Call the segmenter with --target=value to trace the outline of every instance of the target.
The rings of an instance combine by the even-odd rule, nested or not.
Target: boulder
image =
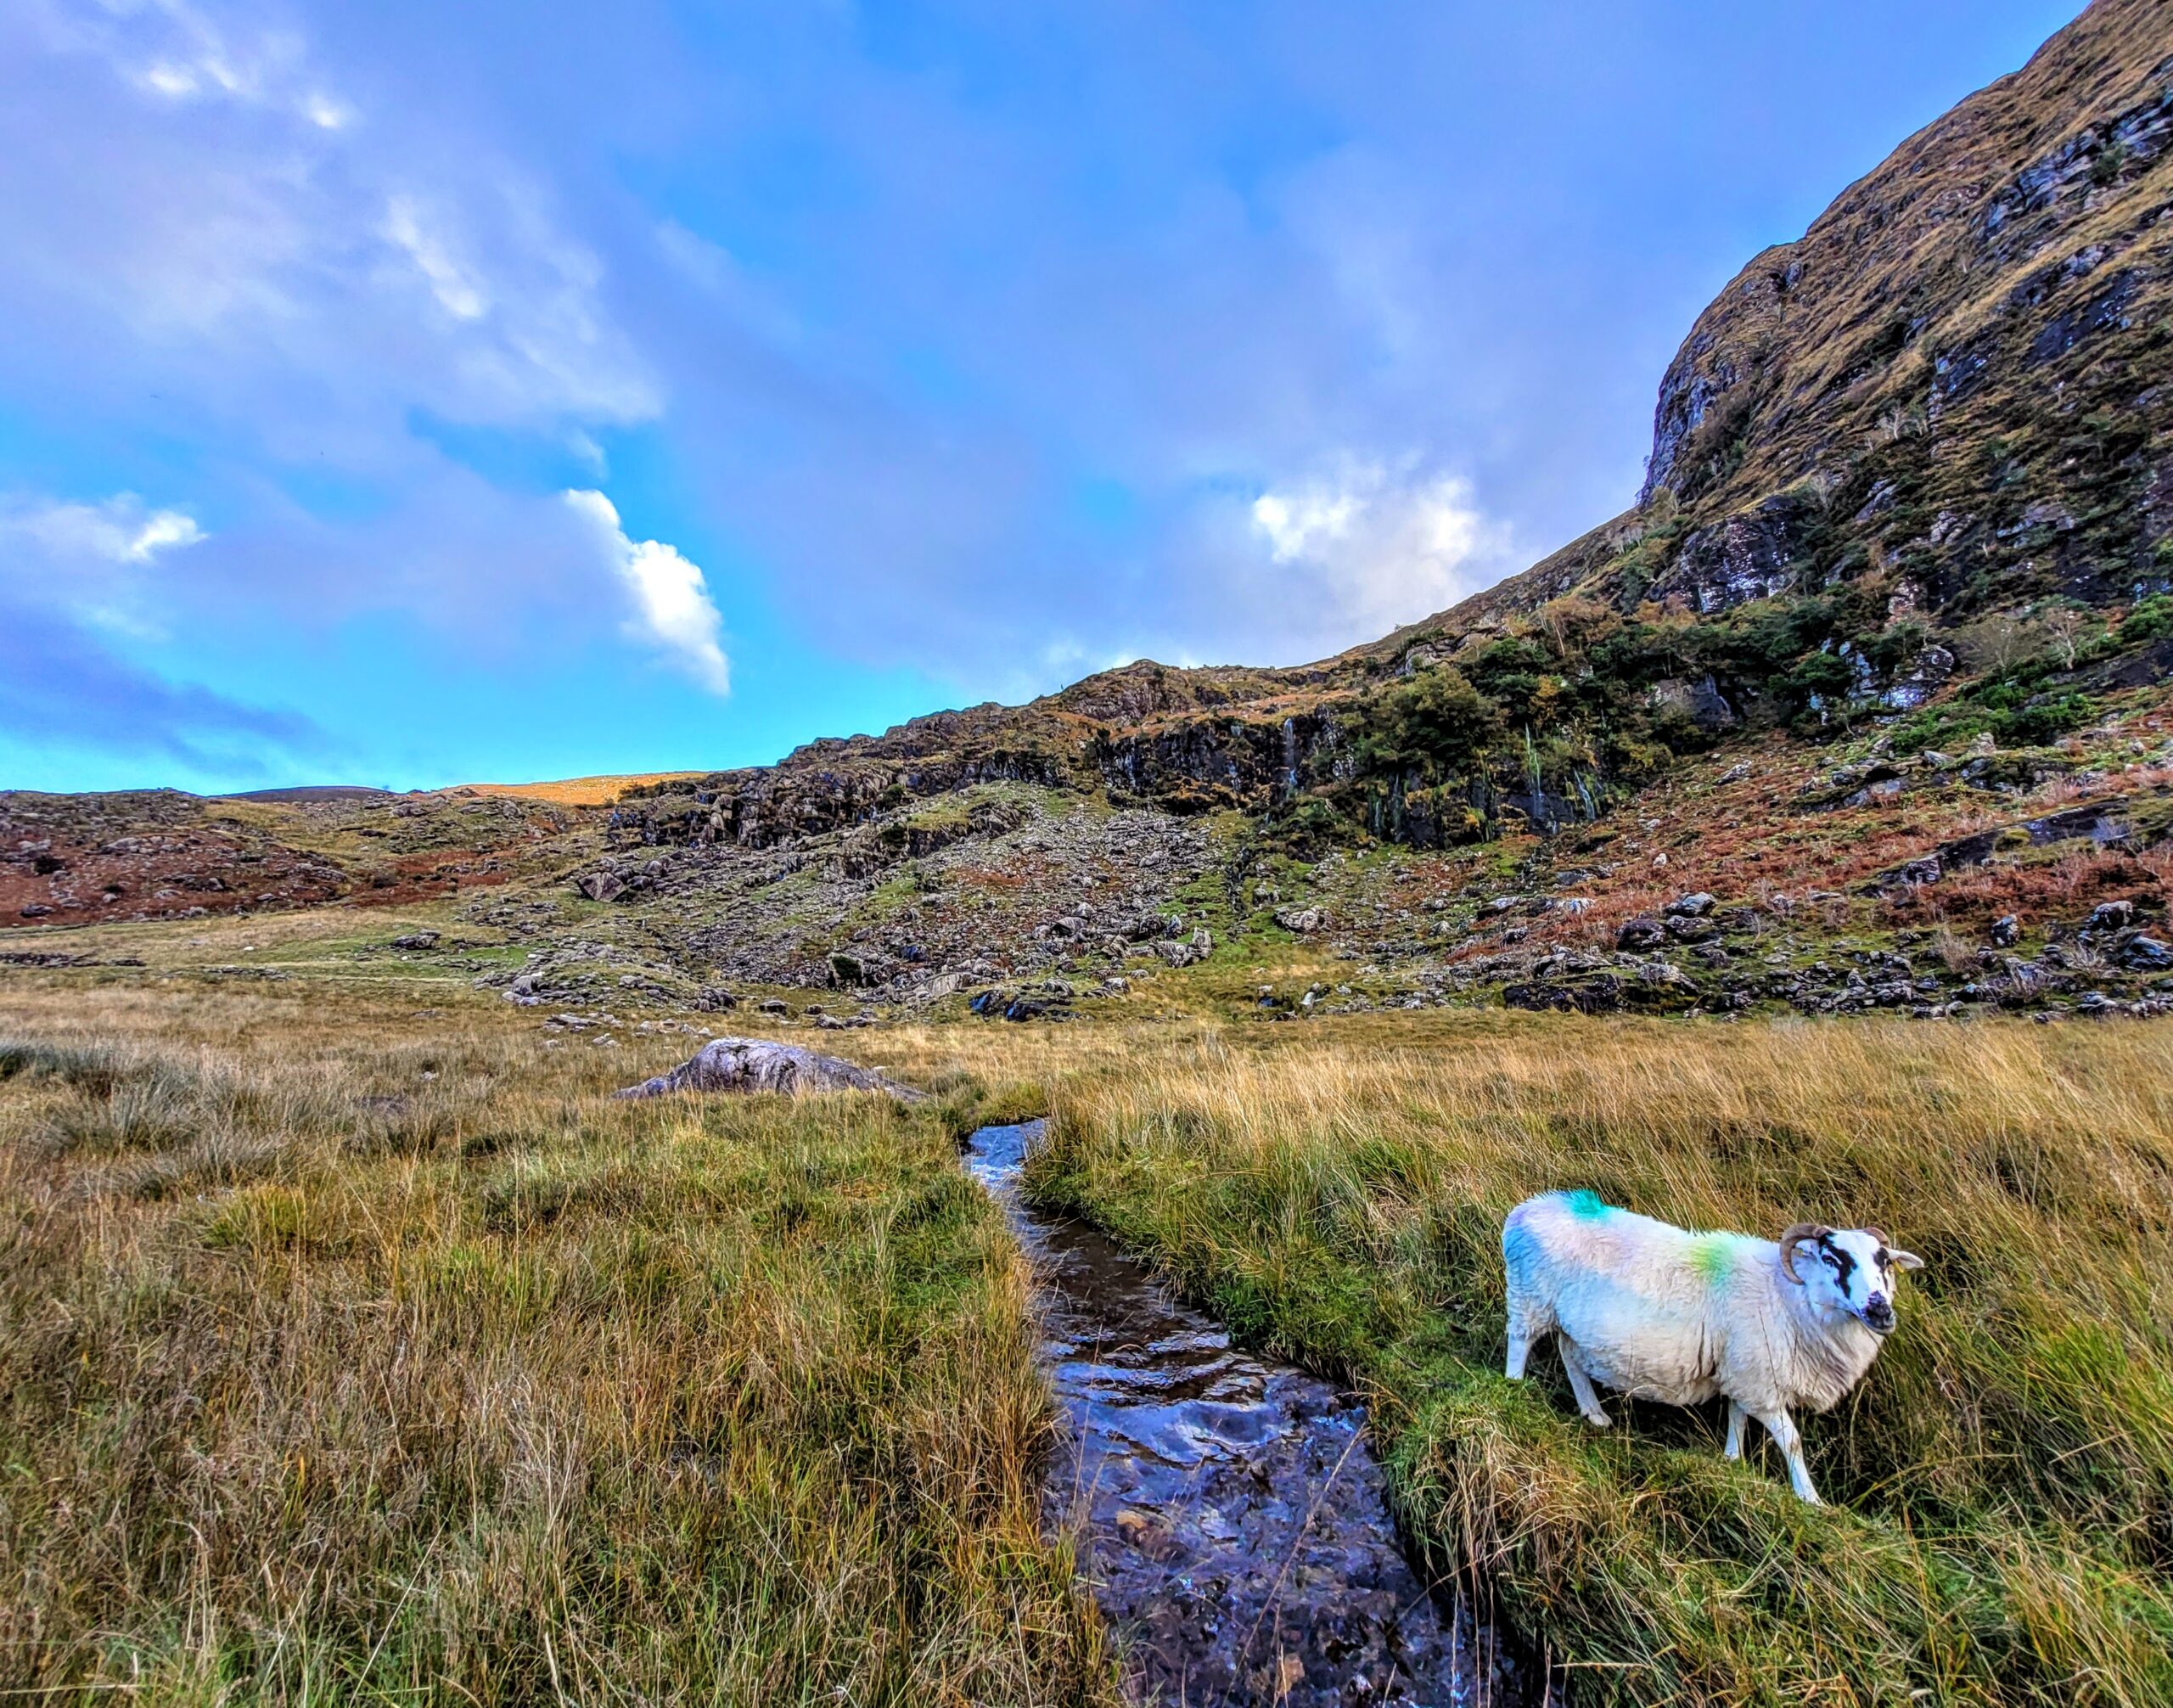
[[[2022,928],[2018,917],[2013,913],[2002,917],[1992,924],[1990,934],[1994,945],[2002,947],[2012,947],[2019,941]]]
[[[2133,923],[2135,908],[2132,900],[2121,899],[2100,903],[2093,909],[2087,920],[2086,929],[2095,930],[2119,930],[2126,928]]]
[[[390,947],[399,950],[425,951],[434,948],[440,941],[441,934],[435,930],[422,930],[395,938]]]
[[[725,986],[712,985],[705,986],[695,994],[693,1005],[696,1009],[705,1012],[726,1012],[738,1006],[739,998]]]
[[[1638,917],[1627,921],[1618,932],[1616,947],[1622,951],[1637,952],[1657,947],[1665,939],[1664,928],[1659,921],[1649,917]]]
[[[2173,969],[2173,948],[2159,939],[2144,935],[2137,935],[2128,941],[2120,950],[2117,958],[2121,965],[2131,969],[2144,971],[2160,971]]]
[[[617,874],[608,870],[601,870],[581,874],[574,880],[576,891],[586,898],[600,902],[609,902],[625,892],[626,884]]]
[[[845,1060],[779,1042],[744,1037],[721,1037],[708,1042],[694,1057],[668,1072],[615,1093],[620,1098],[641,1098],[681,1092],[716,1093],[771,1093],[789,1096],[842,1090],[879,1092],[907,1103],[921,1102],[926,1094]]]
[[[1703,918],[1712,911],[1715,904],[1715,898],[1710,893],[1696,892],[1680,896],[1668,904],[1665,913],[1672,917]]]
[[[1273,914],[1274,922],[1283,929],[1300,935],[1311,934],[1320,930],[1323,923],[1323,917],[1320,908],[1285,907],[1277,908]]]

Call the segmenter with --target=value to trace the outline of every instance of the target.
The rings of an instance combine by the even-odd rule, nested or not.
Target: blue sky
[[[2026,56],[2079,8],[2069,0],[1828,0],[1721,3],[952,3],[227,5],[162,0],[0,1],[0,786],[238,788],[334,779],[407,786],[767,761],[801,740],[989,698],[1019,700],[1123,659],[1280,664],[1322,656],[1451,604],[1626,507],[1639,480],[1657,379],[1699,308],[1760,246],[1789,238],[1907,133]]]

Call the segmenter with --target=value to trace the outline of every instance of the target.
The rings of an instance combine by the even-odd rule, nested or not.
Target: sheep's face
[[[1831,1230],[1799,1246],[1795,1255],[1795,1268],[1814,1306],[1829,1316],[1849,1315],[1883,1337],[1895,1328],[1895,1279],[1899,1271],[1922,1267],[1922,1260],[1912,1253],[1889,1247],[1878,1229]]]

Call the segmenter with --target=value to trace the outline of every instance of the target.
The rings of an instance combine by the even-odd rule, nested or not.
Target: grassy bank
[[[1275,1028],[1272,1048],[1230,1048],[1216,1038],[1067,1082],[1034,1189],[1109,1225],[1256,1340],[1354,1377],[1373,1392],[1413,1526],[1493,1588],[1513,1621],[1541,1639],[1581,1700],[1749,1703],[1955,1701],[2160,1705],[2173,1700],[2173,1027],[1644,1026],[1495,1017],[1434,1030],[1424,1049],[1401,1046],[1386,1029]],[[1539,1383],[1502,1379],[1500,1216],[1530,1192],[1572,1184],[1689,1225],[1776,1232],[1800,1217],[1881,1225],[1929,1262],[1903,1289],[1901,1328],[1858,1395],[1805,1430],[1828,1511],[1796,1503],[1762,1444],[1743,1467],[1720,1460],[1720,1413],[1616,1405],[1619,1428],[1602,1436],[1579,1422],[1550,1353]]]
[[[1026,1278],[996,1211],[959,1174],[945,1112],[907,1113],[878,1098],[613,1104],[601,1094],[686,1048],[682,1039],[611,1052],[560,1045],[499,1014],[323,1007],[284,992],[203,995],[61,988],[14,1007],[0,1055],[0,1693],[47,1701],[381,1700],[453,1702],[1082,1703],[1108,1697],[1105,1638],[1063,1552],[1039,1537],[1034,1463],[1052,1419],[1033,1358]]]
[[[1018,1261],[997,1217],[957,1172],[954,1135],[1055,1099],[1054,1141],[1033,1183],[1150,1252],[1247,1334],[1369,1388],[1413,1528],[1491,1591],[1590,1701],[2166,1703],[2173,1683],[2173,1027],[1661,1025],[1502,1014],[1379,1014],[1312,1023],[892,1026],[818,1040],[942,1093],[912,1113],[871,1098],[612,1103],[604,1094],[687,1053],[684,1034],[630,1035],[604,1048],[471,992],[265,982],[218,987],[62,971],[13,981],[1,1003],[0,1166],[0,1688],[41,1698],[235,1701],[306,1694],[458,1700],[1073,1703],[1108,1700],[1107,1643],[1062,1552],[1037,1536],[1032,1463],[1050,1424]],[[1858,1396],[1805,1428],[1828,1511],[1795,1503],[1757,1432],[1750,1465],[1720,1461],[1720,1416],[1622,1405],[1607,1436],[1578,1422],[1549,1355],[1533,1385],[1502,1380],[1498,1218],[1522,1195],[1559,1184],[1690,1223],[1773,1231],[1801,1216],[1879,1223],[1930,1265],[1905,1284],[1901,1327]]]

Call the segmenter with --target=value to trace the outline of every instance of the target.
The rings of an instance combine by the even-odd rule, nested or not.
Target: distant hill
[[[608,806],[620,793],[633,787],[654,787],[702,775],[697,772],[658,772],[621,775],[602,775],[522,784],[474,784],[465,786],[480,793],[541,801],[564,806]]]
[[[373,787],[356,785],[321,784],[317,785],[299,785],[238,792],[217,798],[254,801],[295,802],[388,798],[393,791]]]

